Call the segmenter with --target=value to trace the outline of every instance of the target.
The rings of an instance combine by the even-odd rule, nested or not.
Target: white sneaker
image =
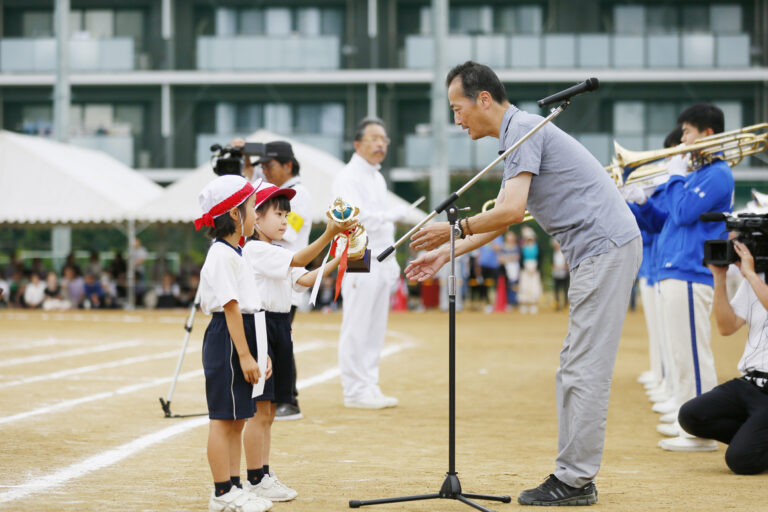
[[[375,397],[380,400],[381,400],[387,404],[387,407],[395,407],[399,404],[399,400],[397,398],[385,395],[381,391],[377,386],[374,392]]]
[[[657,425],[656,430],[663,435],[670,437],[677,437],[682,434],[681,427],[680,429],[678,422],[670,423],[661,423]]]
[[[654,403],[664,402],[670,399],[671,395],[664,390],[660,390],[662,391],[657,391],[648,395],[650,401]]]
[[[661,414],[667,414],[677,410],[678,408],[677,404],[674,398],[669,398],[667,401],[655,403],[652,409],[655,412]]]
[[[254,486],[249,484],[249,493],[254,494],[259,497],[267,499],[274,502],[279,502],[290,501],[296,497],[295,491],[290,492],[269,475],[265,475],[259,483]]]
[[[659,419],[660,422],[665,423],[675,423],[677,420],[678,415],[678,411],[676,409],[675,411],[668,413],[662,415]]]
[[[354,400],[347,400],[345,399],[344,403],[345,407],[349,408],[366,409],[382,409],[395,406],[391,403],[381,398],[375,397],[369,397],[364,399]]]
[[[292,495],[292,499],[296,498],[298,496],[298,492],[291,488],[287,486],[279,480],[274,472],[270,471],[269,475],[273,480],[276,484],[283,488],[287,493]]]
[[[213,491],[209,503],[209,512],[265,512],[273,507],[270,501],[269,506],[265,508],[265,502],[251,493],[237,487],[233,486],[231,490],[227,493],[217,497]]]
[[[658,444],[662,449],[669,451],[692,452],[698,452],[717,451],[717,443],[713,440],[694,437],[692,438],[681,435],[673,438],[660,440]]]
[[[255,490],[255,486],[250,483],[246,478],[242,483],[243,489],[245,491],[249,494],[254,501],[260,501],[265,508],[262,510],[267,511],[272,509],[273,505],[272,501],[264,497],[259,495]]]

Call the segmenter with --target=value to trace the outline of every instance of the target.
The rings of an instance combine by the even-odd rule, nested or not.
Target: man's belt
[[[745,380],[749,381],[764,392],[768,394],[768,372],[764,372],[756,370],[751,370],[746,372],[744,376]]]

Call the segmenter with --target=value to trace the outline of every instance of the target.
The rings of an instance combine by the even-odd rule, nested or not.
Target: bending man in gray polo
[[[558,454],[554,472],[539,487],[521,492],[517,502],[527,505],[587,505],[597,502],[597,492],[593,482],[601,462],[612,374],[632,286],[641,262],[642,244],[638,227],[629,209],[601,164],[579,142],[549,122],[505,159],[502,186],[493,209],[458,221],[464,239],[455,244],[457,255],[471,251],[504,233],[510,225],[522,222],[526,207],[544,230],[559,242],[569,266],[571,284],[568,294],[570,304],[569,327],[560,356],[560,367],[556,373],[556,395],[559,424]],[[509,103],[502,83],[490,68],[470,61],[451,69],[447,77],[448,95],[456,124],[465,129],[473,140],[488,136],[500,138],[500,154],[541,121],[542,117],[524,112]],[[430,250],[409,264],[405,272],[410,279],[426,280],[449,260],[449,224],[442,222],[426,226],[412,237],[411,248]]]

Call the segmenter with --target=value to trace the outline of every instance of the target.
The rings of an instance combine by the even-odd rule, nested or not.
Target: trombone
[[[667,174],[665,159],[673,156],[690,153],[689,172],[697,170],[717,159],[725,161],[732,167],[739,164],[744,157],[763,152],[768,148],[768,123],[761,123],[739,129],[717,134],[700,139],[693,144],[658,150],[640,151],[627,150],[614,141],[616,154],[611,163],[606,169],[619,187],[632,184],[651,185],[656,181],[664,178]]]
[[[492,208],[495,204],[496,200],[495,198],[486,201],[482,206],[481,211],[485,212]],[[520,222],[522,223],[528,222],[534,219],[532,215],[528,210],[525,210],[523,220]]]

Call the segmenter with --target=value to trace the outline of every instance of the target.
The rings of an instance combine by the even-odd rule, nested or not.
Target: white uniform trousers
[[[658,326],[656,304],[656,291],[654,285],[647,284],[646,278],[640,278],[639,285],[645,320],[648,334],[649,348],[650,369],[653,374],[656,381],[661,382],[664,375],[660,343],[658,332]]]
[[[343,305],[343,315],[339,343],[339,362],[343,391],[345,400],[358,401],[372,398],[378,393],[379,369],[380,356],[384,345],[390,302],[392,279],[386,266],[372,260],[370,273],[346,273],[342,283]]]
[[[711,345],[711,328],[710,317],[713,301],[713,287],[704,284],[671,279],[664,279],[659,284],[659,296],[662,327],[671,358],[668,378],[671,382],[673,395],[678,407],[689,400],[717,386],[717,379]]]

